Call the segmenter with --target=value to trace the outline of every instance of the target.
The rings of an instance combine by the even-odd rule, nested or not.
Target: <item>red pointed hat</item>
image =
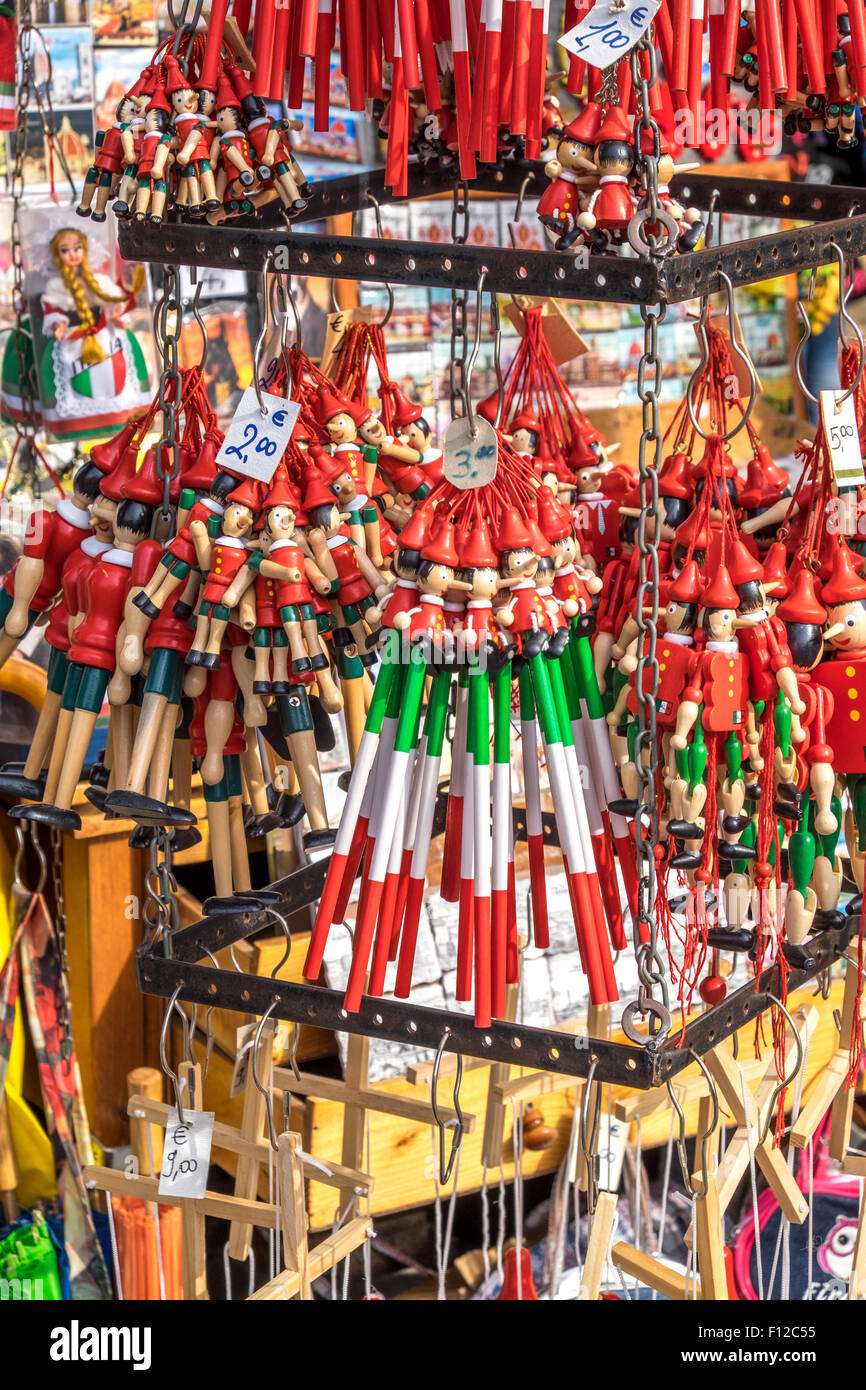
[[[398,430],[418,420],[423,415],[423,409],[420,404],[410,401],[400,387],[392,383],[389,388],[393,403],[392,426],[394,430]]]
[[[417,507],[399,532],[399,545],[406,549],[420,551],[423,547],[430,533],[430,515],[421,508]]]
[[[469,569],[485,567],[496,569],[498,565],[498,559],[487,524],[483,519],[478,519],[461,550],[460,557],[460,568]]]
[[[558,502],[549,488],[544,487],[539,491],[538,504],[538,522],[540,530],[549,542],[560,540],[571,534],[573,530],[572,519],[569,510]]]
[[[265,509],[270,509],[279,506],[288,506],[294,510],[298,501],[296,493],[289,480],[287,470],[283,466],[278,468],[271,482],[270,487],[264,502]]]
[[[372,417],[374,413],[366,403],[348,402],[348,412],[352,417],[357,427],[359,427]]]
[[[715,609],[735,609],[739,606],[740,600],[732,582],[730,574],[725,565],[720,565],[704,590],[701,600],[701,607]]]
[[[337,414],[343,413],[350,414],[348,401],[334,388],[320,385],[317,391],[316,410],[318,420],[323,425]]]
[[[645,155],[652,155],[655,149],[654,144],[654,134],[652,128],[647,129],[642,129],[640,143],[641,153]],[[659,128],[658,132],[659,138],[659,155],[668,155],[671,153],[669,144],[663,132]]]
[[[138,453],[138,447],[134,444],[130,444],[125,448],[116,465],[100,484],[100,492],[106,497],[117,502],[123,501],[123,488],[126,482],[131,480],[135,476]]]
[[[153,445],[147,452],[140,467],[134,475],[122,484],[122,496],[124,500],[132,500],[152,505],[161,503],[163,496],[163,484],[156,472],[156,449]],[[170,462],[170,453],[167,453],[166,462]]]
[[[820,596],[823,603],[828,607],[866,598],[866,581],[856,572],[854,556],[846,544],[840,543],[833,552],[829,578],[823,583]]]
[[[532,538],[526,522],[515,506],[506,506],[503,510],[498,529],[497,538],[497,547],[500,553],[508,551],[521,549],[532,546]]]
[[[335,497],[326,487],[318,471],[311,468],[307,477],[303,500],[304,511],[308,513],[314,508],[324,506],[335,506]]]
[[[598,467],[600,460],[598,455],[590,447],[591,441],[583,432],[575,431],[571,440],[568,452],[568,463],[575,470],[586,467]]]
[[[691,560],[684,565],[679,574],[670,584],[667,591],[668,599],[680,604],[691,603],[699,603],[701,599],[701,581],[700,572],[695,561]]]
[[[765,588],[772,587],[770,596],[775,600],[789,592],[790,582],[787,570],[787,552],[784,542],[776,541],[768,549],[763,560],[763,575]]]
[[[605,141],[614,140],[630,142],[632,138],[632,129],[631,120],[623,109],[618,106],[612,106],[606,113],[597,134],[596,140],[599,144]]]
[[[549,542],[542,532],[536,519],[530,517],[527,523],[530,536],[530,544],[536,555],[548,557],[552,555],[552,548]]]
[[[176,57],[170,54],[164,59],[166,74],[165,88],[168,94],[172,95],[177,91],[189,88],[191,84],[183,75]]]
[[[221,73],[216,90],[216,110],[230,107],[240,109],[240,100],[231,82],[225,73]]]
[[[726,554],[727,565],[734,585],[738,586],[763,579],[763,570],[761,565],[749,551],[741,538],[737,537],[727,549]]]
[[[233,63],[226,66],[225,71],[231,81],[239,100],[242,101],[247,97],[253,94],[253,89],[249,80],[237,64]]]
[[[694,549],[700,551],[706,551],[710,543],[711,538],[709,529],[706,524],[701,518],[699,512],[695,510],[677,529],[675,535],[676,544],[688,550],[694,541]]]
[[[455,569],[459,568],[459,559],[455,542],[455,526],[449,515],[443,515],[441,520],[434,527],[421,549],[422,559],[445,565]]]
[[[172,108],[168,100],[165,87],[162,83],[158,83],[155,88],[149,99],[147,110],[159,109],[171,115]]]
[[[526,410],[518,413],[511,422],[509,432],[512,435],[521,429],[523,429],[534,432],[540,435],[542,432],[542,426],[536,417],[530,411]]]
[[[102,443],[95,444],[90,451],[89,460],[104,474],[110,473],[117,465],[122,455],[133,439],[139,427],[140,420],[136,419],[128,422],[119,433]]]
[[[499,402],[499,394],[498,389],[492,392],[488,397],[474,407],[475,413],[479,414],[491,424],[495,424]]]
[[[182,471],[180,480],[183,487],[205,492],[209,491],[217,472],[216,458],[220,445],[220,440],[214,433],[206,433],[201,446],[189,467]]]
[[[804,567],[800,567],[794,579],[790,594],[777,608],[776,614],[784,623],[810,624],[823,627],[827,620],[827,611],[818,598],[816,591],[816,579],[812,572]]]
[[[602,124],[603,114],[602,109],[598,103],[593,101],[587,103],[578,115],[564,130],[561,139],[567,139],[575,140],[588,144],[593,144],[597,142],[599,130]]]
[[[658,488],[660,496],[679,498],[689,501],[693,496],[693,487],[689,472],[689,456],[678,450],[664,461],[658,477]]]
[[[259,510],[261,503],[261,490],[260,485],[255,479],[245,478],[228,496],[227,500],[229,504],[245,506],[255,513]]]

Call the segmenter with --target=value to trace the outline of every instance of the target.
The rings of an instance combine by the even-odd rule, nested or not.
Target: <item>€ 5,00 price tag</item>
[[[185,1110],[183,1124],[180,1120],[176,1108],[171,1107],[166,1125],[163,1158],[158,1187],[158,1195],[198,1199],[204,1198],[206,1192],[215,1117],[213,1112]]]
[[[261,399],[268,413],[263,416],[254,387],[250,386],[244,393],[237,407],[216,460],[218,466],[223,466],[229,471],[266,483],[270,482],[287,446],[300,410],[300,403],[264,392]]]
[[[474,429],[468,418],[462,417],[454,420],[447,429],[443,444],[443,474],[453,485],[462,490],[478,488],[492,481],[496,477],[498,457],[498,443],[496,434],[490,423],[477,414],[474,418]]]
[[[850,488],[866,483],[853,395],[842,403],[841,399],[845,392],[823,389],[820,393],[821,417],[831,461],[831,466],[835,483],[842,488]]]
[[[616,6],[609,0],[598,0],[590,12],[573,28],[562,35],[559,42],[567,51],[589,64],[602,70],[616,64],[629,53],[649,27],[660,6],[660,0],[625,0],[624,4]]]

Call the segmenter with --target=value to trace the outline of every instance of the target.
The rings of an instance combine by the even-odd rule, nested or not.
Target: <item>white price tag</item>
[[[866,483],[853,395],[842,404],[838,404],[845,392],[822,389],[820,393],[820,403],[822,422],[829,451],[834,480],[840,488],[849,488]]]
[[[453,485],[462,490],[478,488],[492,481],[496,476],[498,460],[498,441],[494,428],[477,413],[474,418],[475,434],[468,419],[459,417],[448,426],[443,443],[443,474]]]
[[[660,7],[660,0],[626,0],[622,6],[616,6],[609,0],[598,0],[589,13],[573,28],[562,35],[558,42],[569,52],[594,67],[603,70],[621,61],[631,50],[647,30]]]
[[[264,392],[261,397],[268,413],[263,417],[254,387],[250,385],[244,393],[237,407],[216,460],[218,466],[223,466],[229,471],[266,483],[270,482],[287,446],[300,410],[300,403]]]
[[[206,1193],[215,1116],[213,1112],[201,1112],[188,1109],[184,1110],[184,1123],[180,1122],[176,1108],[172,1107],[169,1112],[165,1133],[164,1150],[157,1195],[202,1199]]]

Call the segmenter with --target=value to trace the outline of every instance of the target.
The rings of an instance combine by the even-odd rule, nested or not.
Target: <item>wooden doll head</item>
[[[170,117],[168,113],[159,107],[149,107],[145,116],[145,131],[150,132],[156,131],[164,133],[169,129]]]
[[[469,600],[492,600],[499,591],[499,574],[495,568],[488,566],[480,566],[473,568],[462,569],[457,572],[457,579],[470,586],[465,592],[465,597]]]
[[[552,586],[555,575],[555,565],[553,557],[544,555],[538,558],[538,561],[534,577],[537,588],[545,589]]]
[[[578,495],[592,493],[597,491],[601,476],[597,468],[592,466],[586,466],[577,470],[575,477],[575,487]]]
[[[137,101],[133,98],[129,96],[124,96],[116,107],[115,116],[116,121],[122,124],[127,124],[133,121],[139,114],[139,106]]]
[[[339,411],[328,419],[325,425],[326,431],[333,444],[349,443],[357,438],[357,430],[353,417],[346,412]]]
[[[698,615],[698,607],[696,603],[686,602],[679,602],[672,600],[667,605],[662,615],[662,620],[665,632],[691,636],[696,627]]]
[[[96,537],[101,541],[109,544],[113,541],[114,533],[114,521],[118,503],[106,497],[100,491],[91,509],[90,524]]]
[[[357,428],[358,436],[367,444],[377,447],[386,439],[387,433],[380,418],[372,414]]]
[[[155,509],[148,504],[133,500],[124,500],[118,505],[114,519],[114,540],[117,547],[123,549],[134,549],[140,540],[147,538],[150,534]]]
[[[413,582],[416,580],[418,568],[421,562],[420,551],[399,545],[394,555],[394,571],[398,578]]]
[[[346,469],[328,482],[328,489],[332,491],[343,508],[347,507],[358,496],[357,487],[351,473]]]
[[[452,584],[455,577],[454,569],[445,564],[429,560],[422,560],[418,568],[416,583],[421,591],[428,594],[443,596]]]
[[[734,624],[736,616],[736,610],[732,608],[707,608],[703,610],[702,627],[708,639],[717,642],[729,641],[734,633]]]
[[[668,541],[672,540],[677,529],[687,518],[692,509],[692,504],[688,499],[670,496],[664,496],[660,498],[661,520],[661,527],[660,531],[661,539]]]
[[[595,151],[593,146],[575,138],[566,136],[557,143],[556,157],[563,169],[583,171],[584,167],[582,161],[586,160],[592,162]]]
[[[866,649],[866,601],[858,598],[850,602],[828,606],[828,622],[830,630],[837,625],[841,625],[841,630],[828,637],[829,642],[837,650],[845,653]]]
[[[423,453],[429,446],[431,431],[430,426],[422,416],[403,427],[399,433],[400,439],[410,447],[414,448]]]
[[[94,463],[87,461],[80,466],[74,476],[72,487],[72,501],[83,510],[94,503],[99,495],[99,485],[104,475]]]
[[[817,623],[786,623],[786,630],[788,646],[791,653],[793,669],[799,674],[803,674],[814,669],[822,661],[824,654],[823,630]]]
[[[170,94],[171,105],[176,115],[180,115],[198,111],[198,94],[194,88],[188,86],[179,88]]]
[[[574,534],[569,534],[565,536],[550,542],[553,552],[553,559],[556,570],[576,560],[578,553],[577,541]]]
[[[519,549],[503,552],[500,561],[500,573],[503,579],[518,579],[524,577],[530,578],[534,577],[538,562],[538,557],[531,547],[527,546]]]
[[[282,540],[291,538],[294,532],[295,515],[291,508],[283,503],[269,509],[265,523],[266,539],[270,541]]]
[[[529,454],[534,457],[538,449],[540,441],[539,434],[534,430],[524,427],[519,427],[511,437],[512,446],[516,452]]]
[[[234,502],[228,504],[223,515],[221,530],[226,537],[241,538],[249,532],[253,524],[254,514],[250,508],[242,503]]]
[[[629,175],[634,167],[635,153],[632,145],[623,140],[605,140],[598,147],[595,153],[595,163],[602,176],[620,175],[625,176]]]
[[[336,502],[332,505],[322,505],[313,507],[309,512],[310,530],[318,529],[322,531],[327,540],[336,535],[340,528],[341,522],[339,509]]]
[[[669,153],[661,153],[658,159],[657,166],[658,185],[668,185],[674,174],[676,167],[673,159]]]
[[[201,114],[208,118],[212,116],[216,107],[216,94],[211,88],[201,87],[198,93],[198,109]]]

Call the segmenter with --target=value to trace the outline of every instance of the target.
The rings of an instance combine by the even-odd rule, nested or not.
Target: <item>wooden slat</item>
[[[308,1254],[308,1273],[311,1282],[328,1271],[350,1254],[374,1234],[372,1223],[364,1216],[348,1222],[336,1233],[324,1239]],[[299,1286],[297,1272],[285,1270],[251,1295],[249,1301],[286,1301],[296,1296]]]
[[[643,1252],[625,1243],[614,1244],[611,1254],[611,1260],[624,1274],[635,1278],[641,1283],[655,1289],[669,1299],[676,1301],[684,1301],[691,1298],[694,1286],[693,1281],[687,1280],[684,1275],[670,1269]],[[697,1295],[700,1299],[700,1287]]]
[[[298,1079],[290,1069],[274,1068],[274,1084],[291,1093],[327,1100],[337,1101],[351,1109],[367,1109],[396,1116],[427,1126],[435,1124],[432,1107],[427,1103],[367,1087],[361,1088],[339,1080],[302,1073]],[[476,1123],[476,1115],[463,1112],[465,1132],[471,1133]],[[456,1118],[456,1112],[449,1107],[440,1106],[440,1116],[445,1121]]]
[[[180,1201],[182,1217],[181,1226],[182,1280],[184,1301],[205,1300],[209,1297],[207,1287],[205,1232],[205,1214],[200,1200],[185,1198]],[[178,1076],[182,1087],[185,1083],[187,1088],[183,1104],[196,1111],[202,1110],[201,1067],[188,1062],[178,1063]]]
[[[590,1228],[585,1259],[577,1301],[594,1301],[598,1300],[602,1278],[609,1251],[617,1214],[617,1193],[601,1192],[598,1197],[596,1208]]]

